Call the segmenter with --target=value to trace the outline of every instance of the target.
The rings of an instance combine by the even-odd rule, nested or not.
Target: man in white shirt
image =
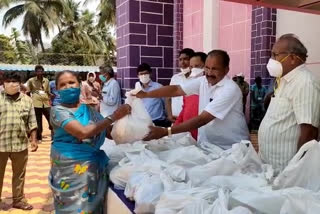
[[[118,83],[114,78],[114,72],[111,66],[103,66],[101,67],[100,68],[100,72],[101,74],[99,76],[100,80],[104,83],[102,90],[102,100],[100,104],[100,112],[102,116],[106,117],[112,114],[121,104],[121,91],[120,87]]]
[[[278,83],[265,116],[260,126],[258,134],[259,149],[262,160],[267,163],[272,165],[277,174],[284,169],[292,158],[303,144],[313,139],[317,138],[320,116],[320,85],[319,81],[307,68],[305,64],[307,56],[307,50],[303,44],[293,34],[287,34],[280,37],[272,48],[272,57],[269,61],[267,66],[270,76],[276,77]]]
[[[186,49],[182,49],[179,53],[179,63],[180,71],[179,73],[172,76],[170,83],[170,85],[180,85],[184,83],[189,77],[191,73],[190,64],[190,60],[194,54],[194,50],[193,50],[189,48],[184,48]],[[167,98],[166,103],[166,107],[168,120],[170,120],[173,124],[179,115],[182,109],[183,102],[183,98],[184,97],[180,96],[179,97]]]
[[[179,85],[166,86],[150,92],[139,92],[136,96],[140,98],[153,97],[168,97],[181,96],[195,94],[199,94],[199,115],[189,120],[171,128],[150,127],[150,132],[145,140],[158,139],[168,135],[184,132],[199,128],[199,134],[198,141],[201,146],[208,143],[214,144],[224,149],[230,149],[233,143],[238,143],[242,140],[249,140],[249,132],[242,109],[242,94],[236,83],[228,77],[230,58],[226,52],[222,50],[213,50],[208,55],[205,65],[205,76],[194,79],[189,81],[185,84]]]

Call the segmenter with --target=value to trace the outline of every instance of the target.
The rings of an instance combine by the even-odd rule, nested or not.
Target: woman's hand
[[[131,113],[131,106],[127,104],[123,104],[125,105],[121,105],[112,115],[113,116],[111,116],[114,121],[116,121]]]

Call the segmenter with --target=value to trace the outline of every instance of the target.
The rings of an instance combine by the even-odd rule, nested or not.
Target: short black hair
[[[15,80],[16,82],[20,82],[21,84],[21,78],[20,74],[19,74],[16,72],[5,72],[3,78],[4,83],[6,80]]]
[[[195,52],[193,56],[191,57],[200,57],[202,62],[205,63],[207,56],[207,54],[203,52]]]
[[[222,60],[223,66],[226,67],[224,68],[229,67],[230,62],[230,58],[227,52],[223,50],[213,50],[209,52],[208,55],[208,56],[212,57],[217,56],[221,58]]]
[[[185,54],[191,58],[191,56],[192,58],[195,53],[193,49],[189,48],[185,48],[183,49],[179,52],[179,56],[182,56],[180,55]]]
[[[78,73],[73,71],[66,70],[64,71],[58,72],[56,75],[55,80],[56,88],[58,85],[58,81],[61,76],[66,73],[68,73],[75,77],[76,77],[77,81],[80,83],[81,81]]]
[[[44,69],[42,65],[36,65],[35,67],[35,71],[38,71],[36,70],[41,69],[43,72],[44,70]]]
[[[106,66],[102,66],[98,67],[102,70],[99,71],[102,73],[108,73],[112,79],[113,76],[114,78],[115,73],[114,75],[114,71],[112,67],[108,65],[104,65]]]
[[[150,74],[152,71],[152,70],[149,64],[145,63],[140,64],[137,68],[137,74],[139,74],[139,72],[142,72],[147,70]]]

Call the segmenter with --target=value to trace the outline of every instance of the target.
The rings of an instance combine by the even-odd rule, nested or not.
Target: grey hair
[[[298,56],[303,60],[306,61],[306,59],[308,56],[308,52],[306,48],[303,44],[295,34],[284,34],[286,35],[282,35],[278,40],[279,41],[287,41],[288,43],[288,52],[294,54]]]

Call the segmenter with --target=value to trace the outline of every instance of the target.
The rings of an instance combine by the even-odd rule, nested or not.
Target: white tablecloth
[[[104,214],[132,214],[132,213],[111,188],[109,188],[108,191],[105,203],[105,210]]]

